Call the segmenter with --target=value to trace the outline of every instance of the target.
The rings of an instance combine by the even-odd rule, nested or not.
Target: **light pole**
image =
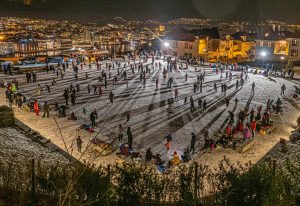
[[[263,67],[264,69],[265,59],[266,55],[267,57],[267,53],[264,51],[262,51],[260,55],[262,56],[263,60]]]

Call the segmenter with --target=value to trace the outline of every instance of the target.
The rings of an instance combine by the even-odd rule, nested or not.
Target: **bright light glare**
[[[164,46],[167,47],[169,47],[169,43],[168,42],[164,42]]]
[[[262,53],[261,51],[261,56],[263,57],[267,56],[267,54],[264,50]]]
[[[286,58],[283,56],[281,56],[281,60],[284,60]]]

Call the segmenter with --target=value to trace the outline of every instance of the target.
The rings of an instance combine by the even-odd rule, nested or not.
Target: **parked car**
[[[12,67],[13,63],[14,62],[4,60],[0,60],[0,67],[7,65],[11,65]]]
[[[18,63],[18,64],[22,65],[31,64],[35,64],[39,63],[39,60],[35,57],[26,57],[24,58],[19,60]]]

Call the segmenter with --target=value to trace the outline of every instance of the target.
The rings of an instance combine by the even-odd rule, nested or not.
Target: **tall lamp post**
[[[265,64],[265,58],[267,55],[268,54],[264,51],[262,51],[260,55],[262,56],[263,60],[263,68]]]

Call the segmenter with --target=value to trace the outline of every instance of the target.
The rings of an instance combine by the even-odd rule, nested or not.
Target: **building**
[[[68,51],[72,48],[72,42],[70,39],[60,38],[42,38],[38,39],[28,38],[23,38],[18,40],[15,44],[15,49],[14,56],[16,57],[37,56],[49,56],[58,55],[64,53]]]
[[[255,40],[256,43],[255,48],[255,60],[275,61],[279,61],[283,59],[289,58],[289,41],[287,40],[292,34],[291,32],[285,31],[278,31],[271,30],[263,32],[257,34],[257,36]]]
[[[293,61],[300,61],[300,33],[299,31],[291,35],[287,38],[288,45],[288,56],[287,58]]]
[[[13,42],[0,41],[0,55],[12,55],[14,53],[15,49],[15,43]]]
[[[199,40],[193,33],[185,31],[186,30],[176,30],[168,34],[163,38],[163,42],[161,44],[161,49],[163,54],[166,55],[170,55],[178,57],[188,57],[190,58],[199,56],[198,48],[199,44]]]

